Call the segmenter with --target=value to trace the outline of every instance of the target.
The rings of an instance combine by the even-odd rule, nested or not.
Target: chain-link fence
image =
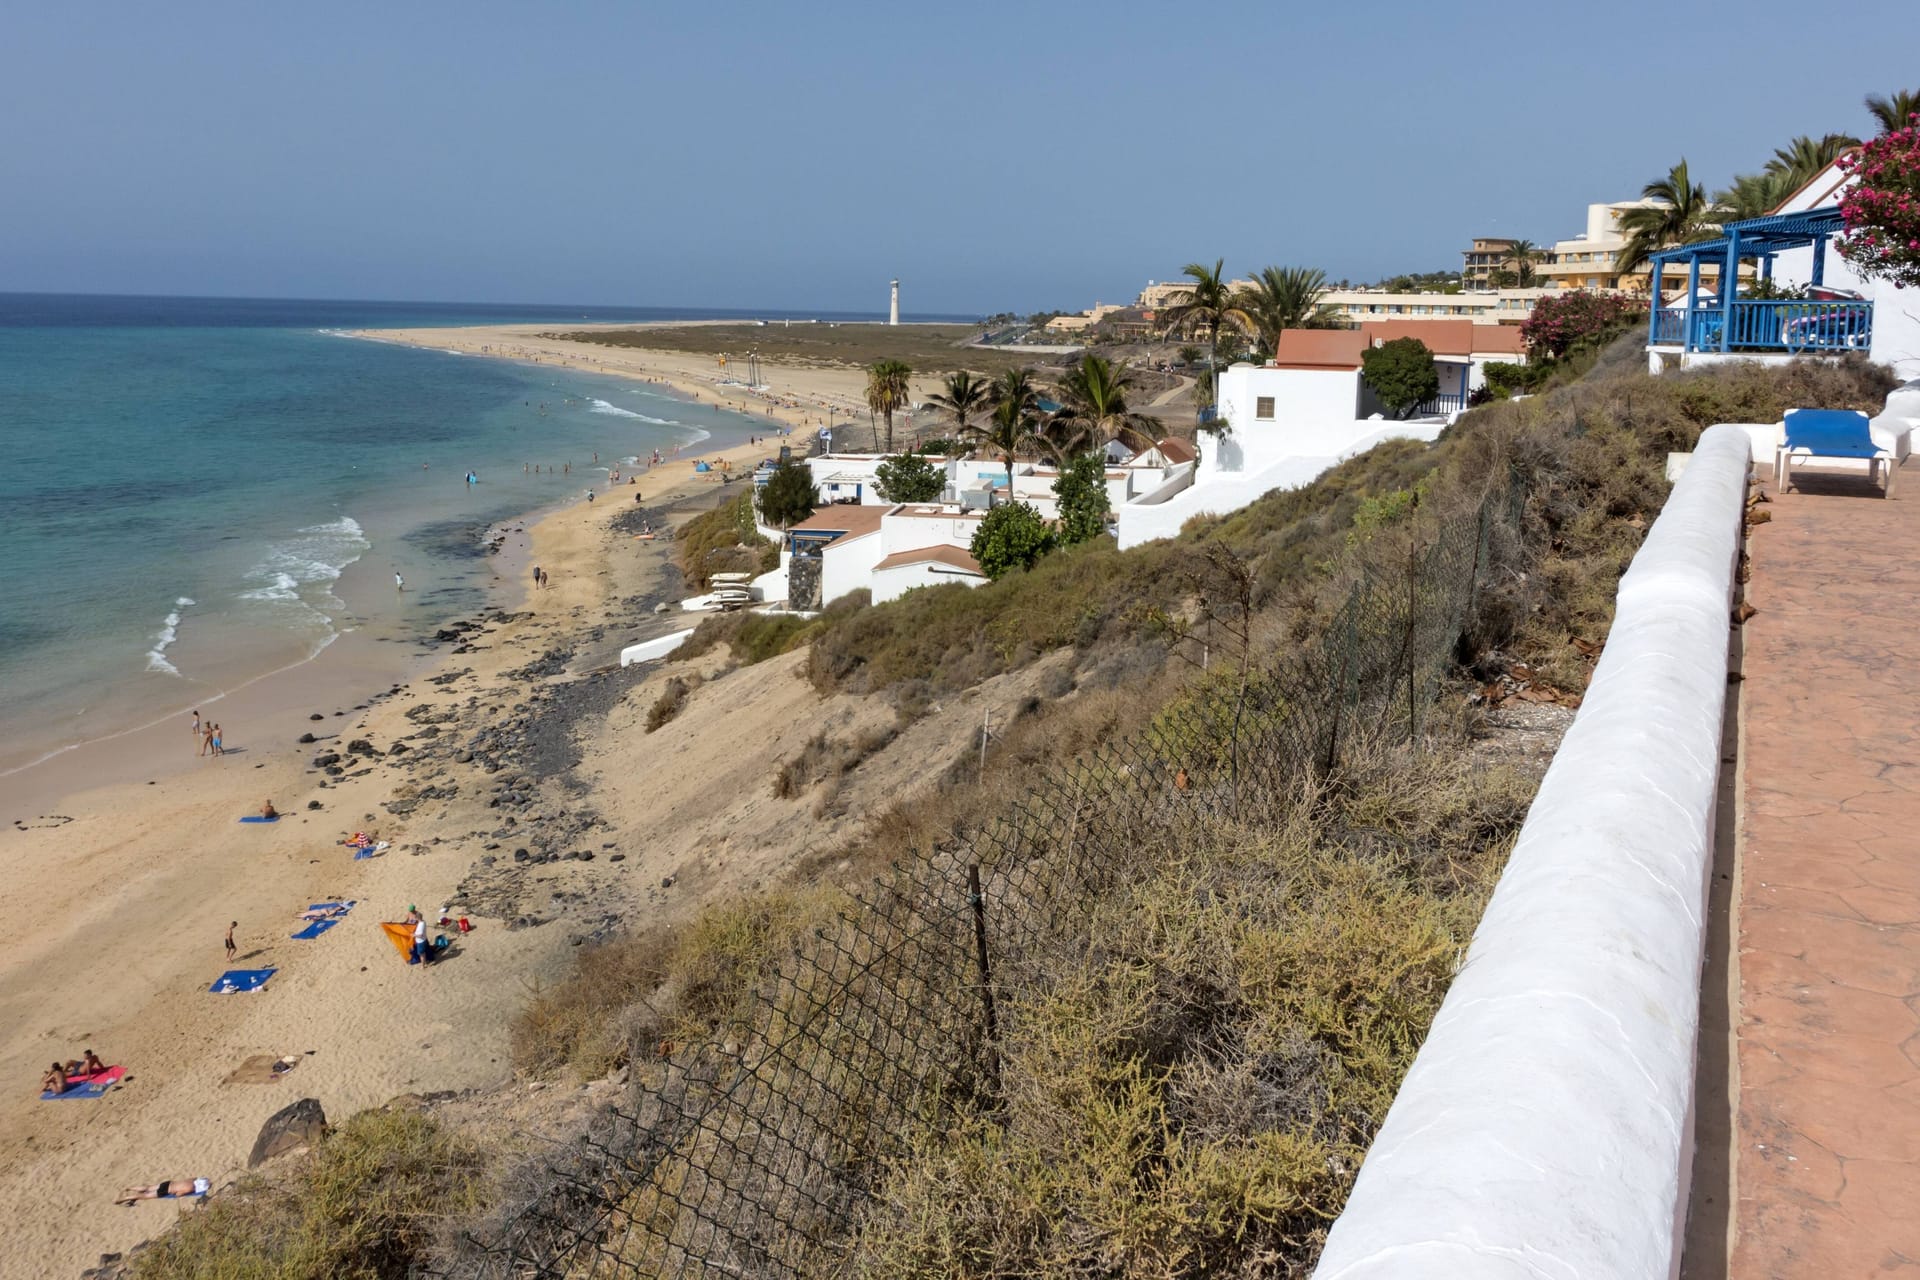
[[[1416,743],[1493,559],[1510,546],[1517,518],[1504,489],[1458,517],[1396,526],[1353,557],[1353,587],[1298,646],[1263,661],[1252,657],[1252,577],[1230,557],[1217,554],[1207,609],[1229,643],[1208,645],[1208,671],[1185,700],[1135,734],[1044,776],[998,820],[905,861],[791,953],[754,1001],[748,1020],[641,1072],[629,1100],[558,1157],[522,1170],[498,1229],[464,1240],[444,1262],[446,1275],[506,1277],[698,1276],[815,1277],[849,1273],[863,1212],[907,1134],[965,1108],[990,1107],[1002,1085],[996,1049],[1006,1011],[1044,979],[1039,957],[1071,942],[1118,878],[1142,875],[1143,849],[1172,848],[1220,818],[1256,826],[1298,794],[1301,777],[1337,770],[1344,743],[1359,737]]]

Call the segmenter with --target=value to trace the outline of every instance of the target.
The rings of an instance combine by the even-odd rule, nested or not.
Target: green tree
[[[1015,569],[1027,569],[1054,547],[1055,538],[1052,529],[1034,508],[1026,503],[1010,501],[990,510],[975,531],[969,550],[989,578],[997,579]]]
[[[760,491],[759,500],[762,515],[771,524],[786,529],[810,516],[817,507],[817,492],[810,468],[799,462],[789,461],[776,467]]]
[[[879,464],[876,470],[876,488],[882,497],[892,503],[926,503],[938,499],[946,487],[945,469],[937,468],[922,455],[910,453],[890,457]]]
[[[1252,332],[1256,326],[1242,303],[1243,299],[1232,290],[1223,278],[1224,259],[1217,259],[1211,270],[1201,263],[1188,263],[1182,272],[1194,282],[1186,290],[1181,301],[1168,308],[1166,334],[1204,332],[1208,342],[1208,370],[1212,371],[1217,365],[1219,341],[1223,328],[1231,328],[1243,333]],[[1210,405],[1213,379],[1208,379]]]
[[[1047,447],[1037,432],[1039,424],[1038,391],[1033,381],[1033,370],[1025,367],[1007,369],[992,385],[991,399],[992,407],[985,424],[969,427],[969,436],[974,442],[1001,457],[1005,465],[1008,479],[1008,500],[1013,496],[1013,458],[1023,449]]]
[[[988,380],[968,371],[962,370],[946,375],[942,392],[929,397],[929,403],[935,406],[953,423],[957,434],[966,435],[974,419],[985,414],[990,406],[991,390]]]
[[[867,401],[871,412],[882,416],[885,423],[885,439],[882,452],[893,453],[893,414],[908,404],[909,382],[912,372],[909,366],[899,360],[883,359],[868,367]]]
[[[1920,114],[1920,91],[1905,90],[1889,95],[1869,94],[1863,102],[1868,112],[1874,119],[1881,134],[1896,132],[1909,126],[1915,114]]]
[[[1511,266],[1516,287],[1525,288],[1532,287],[1537,282],[1534,264],[1538,257],[1538,249],[1529,239],[1514,240],[1507,252],[1506,263]]]
[[[1655,203],[1627,210],[1620,219],[1621,230],[1626,233],[1626,242],[1615,268],[1623,274],[1644,265],[1654,252],[1717,234],[1712,207],[1703,184],[1693,183],[1684,158],[1664,177],[1644,185],[1641,198]]]
[[[1158,438],[1158,422],[1130,408],[1126,398],[1135,381],[1127,361],[1114,362],[1087,352],[1058,384],[1062,407],[1048,418],[1041,434],[1056,448],[1056,456],[1074,454],[1088,447],[1103,448],[1109,441],[1120,440],[1136,449],[1148,447]]]
[[[1738,221],[1766,215],[1781,203],[1799,183],[1790,184],[1787,175],[1771,168],[1759,174],[1737,175],[1730,186],[1716,194],[1713,201],[1718,219],[1724,222]]]
[[[1270,352],[1276,348],[1280,333],[1286,329],[1335,327],[1340,321],[1320,302],[1327,291],[1325,275],[1322,270],[1304,267],[1269,267],[1257,274],[1253,291],[1244,295],[1244,309],[1253,320],[1259,339]]]
[[[1440,385],[1431,350],[1418,338],[1406,337],[1363,350],[1361,377],[1395,419],[1401,418],[1418,405],[1438,394]]]
[[[1104,534],[1111,505],[1106,485],[1104,456],[1093,451],[1074,456],[1051,486],[1058,502],[1060,540],[1067,545],[1074,545]]]
[[[1784,189],[1782,198],[1806,183],[1831,164],[1842,154],[1860,144],[1860,140],[1846,134],[1828,134],[1818,139],[1802,136],[1792,139],[1788,146],[1777,149],[1765,168],[1767,173],[1777,175]]]

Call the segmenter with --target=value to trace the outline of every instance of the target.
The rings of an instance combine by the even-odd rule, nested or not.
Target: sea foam
[[[166,616],[161,627],[154,637],[154,643],[147,653],[147,670],[151,672],[179,676],[180,672],[165,656],[166,651],[176,640],[182,617],[182,610],[197,603],[193,598],[182,596],[176,599],[174,607]]]
[[[320,603],[336,609],[343,605],[331,592],[331,585],[372,546],[360,525],[350,517],[343,516],[333,521],[300,529],[294,535],[271,544],[264,559],[247,572],[247,580],[254,585],[238,593],[241,600],[302,605],[330,623],[331,619],[308,596],[317,593]]]
[[[684,425],[673,421],[656,417],[623,408],[597,398],[589,398],[592,413],[629,418],[655,425],[678,427]]]

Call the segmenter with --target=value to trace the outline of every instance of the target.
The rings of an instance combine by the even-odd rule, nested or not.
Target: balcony
[[[1653,345],[1678,346],[1689,352],[1783,352],[1794,354],[1867,350],[1872,337],[1873,304],[1869,301],[1735,300],[1726,308],[1709,303],[1706,309],[1694,309],[1689,333],[1687,309],[1676,305],[1654,313],[1649,340]]]
[[[1823,275],[1829,239],[1845,230],[1842,216],[1836,207],[1730,222],[1719,237],[1674,247],[1651,255],[1651,292],[1656,301],[1663,298],[1662,281],[1665,270],[1684,266],[1688,273],[1685,302],[1652,310],[1647,345],[1690,353],[1804,354],[1865,350],[1871,345],[1873,321],[1873,302],[1824,287]],[[1740,298],[1740,272],[1757,262],[1756,291],[1772,279],[1774,259],[1785,250],[1812,248],[1808,298]],[[1722,286],[1717,296],[1701,294],[1702,269],[1716,270]]]

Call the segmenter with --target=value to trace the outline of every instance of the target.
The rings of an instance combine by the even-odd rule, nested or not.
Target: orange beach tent
[[[411,960],[414,926],[405,922],[381,922],[380,927],[388,939],[398,952],[403,960]]]

